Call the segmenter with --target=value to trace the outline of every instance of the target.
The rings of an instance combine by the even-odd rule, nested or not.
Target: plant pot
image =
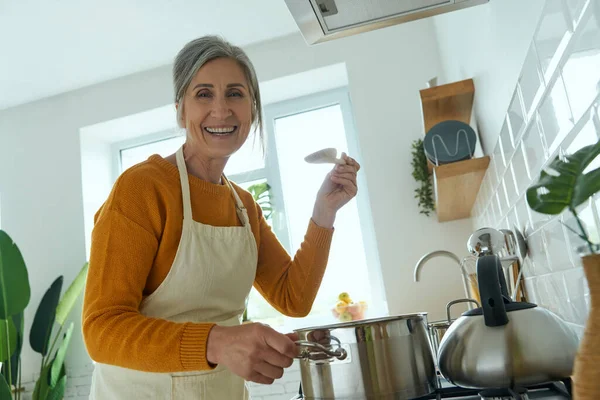
[[[600,399],[600,254],[593,254],[582,257],[585,272],[590,290],[591,302],[591,307],[584,334],[575,362],[573,379],[574,387],[574,399],[579,400],[595,400]]]

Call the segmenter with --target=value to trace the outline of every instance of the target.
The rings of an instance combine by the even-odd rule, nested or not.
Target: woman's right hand
[[[253,323],[230,327],[224,327],[216,325],[210,331],[207,344],[207,361],[212,364],[222,364],[232,372],[248,381],[264,384],[272,384],[274,380],[282,377],[284,369],[290,367],[297,352],[293,334],[289,335],[284,335],[265,325],[257,323]]]

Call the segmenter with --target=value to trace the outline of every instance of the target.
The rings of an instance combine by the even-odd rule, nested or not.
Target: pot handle
[[[312,359],[312,356],[316,353],[323,353],[330,357],[334,357],[341,361],[347,358],[347,351],[341,347],[341,341],[335,337],[331,336],[330,335],[330,339],[337,342],[338,349],[332,350],[318,343],[304,340],[295,341],[295,344],[300,347],[304,347],[297,358],[302,359]],[[315,353],[309,350],[310,348],[317,350]]]
[[[447,316],[447,320],[448,324],[452,324],[451,314],[450,310],[453,305],[461,303],[468,303],[466,302],[474,303],[477,307],[477,308],[481,307],[479,303],[475,300],[474,299],[470,299],[464,298],[466,299],[460,299],[454,300],[450,302],[446,305]]]
[[[486,326],[492,327],[508,325],[508,318],[501,289],[500,276],[502,269],[501,263],[499,257],[494,255],[482,256],[477,260],[477,268],[478,282],[482,304],[483,314]]]

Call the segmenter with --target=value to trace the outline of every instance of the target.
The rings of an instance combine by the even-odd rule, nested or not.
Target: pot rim
[[[331,329],[329,330],[355,327],[369,325],[375,323],[396,321],[412,319],[416,317],[427,317],[428,313],[426,312],[418,312],[420,313],[407,314],[395,315],[391,316],[367,319],[338,323],[294,329],[294,332],[299,333],[316,330]]]

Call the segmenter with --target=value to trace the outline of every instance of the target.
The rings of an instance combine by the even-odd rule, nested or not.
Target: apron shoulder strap
[[[249,226],[249,220],[246,208],[245,207],[238,194],[230,182],[223,173],[223,178],[230,190],[234,199],[236,206],[236,210],[238,217],[242,223],[243,226]]]
[[[177,168],[178,167],[181,184],[182,193],[183,201],[183,210],[184,220],[192,220],[192,216],[191,199],[188,175],[183,153],[183,146],[178,149],[176,153]]]

